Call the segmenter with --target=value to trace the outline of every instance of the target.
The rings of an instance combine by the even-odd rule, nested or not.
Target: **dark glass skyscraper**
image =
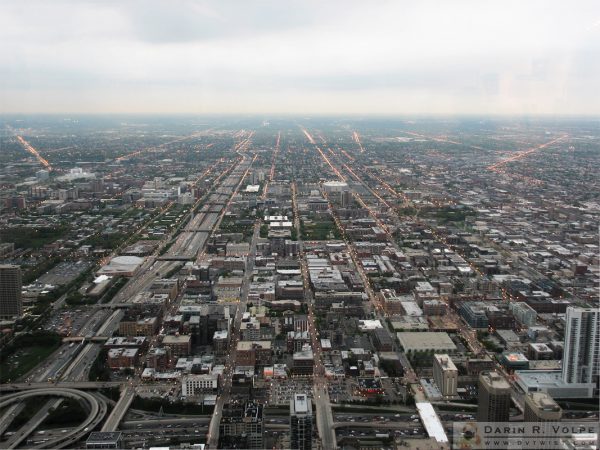
[[[22,313],[22,300],[21,296],[22,284],[22,277],[20,267],[16,265],[0,265],[0,319],[11,319],[20,316]]]
[[[507,422],[509,419],[509,414],[511,399],[510,395],[511,389],[509,384],[503,376],[493,370],[489,372],[482,372],[479,376],[479,402],[477,420],[483,422]]]
[[[311,450],[312,446],[312,422],[313,418],[312,407],[312,403],[306,394],[295,394],[290,401],[290,445],[293,450]]]

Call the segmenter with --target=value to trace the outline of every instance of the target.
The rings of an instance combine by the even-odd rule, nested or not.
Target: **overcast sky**
[[[436,114],[459,113],[505,114],[600,114],[600,1],[554,0],[484,0],[340,1],[164,0],[115,1],[55,0],[50,1],[4,0],[0,1],[0,112],[103,113],[273,113]]]

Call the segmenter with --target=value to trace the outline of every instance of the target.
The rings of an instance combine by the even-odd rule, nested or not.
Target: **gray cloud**
[[[166,43],[200,41],[210,39],[226,39],[266,34],[283,30],[291,30],[313,25],[317,18],[310,14],[311,2],[294,0],[288,1],[278,1],[274,0],[254,2],[250,1],[233,2],[225,1],[199,1],[177,0],[170,2],[152,0],[126,3],[119,8],[130,22],[137,38],[152,43]]]
[[[496,3],[474,0],[438,1],[317,1],[119,0],[94,1],[56,0],[52,2],[6,0],[0,7],[0,112],[29,111],[61,111],[270,112],[344,112],[352,109],[362,112],[403,112],[600,113],[600,106],[590,93],[600,91],[600,4],[594,0],[583,0],[575,7],[560,0],[508,0]]]

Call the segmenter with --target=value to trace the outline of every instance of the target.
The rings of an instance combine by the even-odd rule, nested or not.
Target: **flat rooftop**
[[[560,411],[560,407],[554,400],[550,395],[544,392],[532,392],[527,394],[527,396],[535,406],[544,411]]]
[[[397,336],[401,346],[407,351],[431,350],[436,351],[456,351],[457,348],[447,332],[398,332]]]
[[[442,368],[442,370],[450,370],[457,371],[457,367],[449,356],[450,355],[444,354],[437,354],[439,355],[434,355],[434,357]]]
[[[539,352],[539,351],[546,352],[552,352],[552,350],[547,344],[543,343],[529,343],[530,347],[534,349]]]
[[[116,443],[121,439],[122,432],[118,431],[119,432],[92,432],[86,441],[86,445],[101,444]]]
[[[527,362],[529,361],[527,357],[523,354],[519,352],[507,352],[503,354],[503,356],[507,361],[512,362]]]
[[[416,302],[410,301],[401,301],[401,305],[404,310],[406,315],[409,316],[421,316],[424,314],[423,313],[422,309],[418,306]]]
[[[306,394],[295,394],[293,399],[294,411],[296,413],[309,413],[308,399]]]
[[[594,383],[565,383],[562,378],[562,370],[515,370],[515,377],[517,382],[525,392],[535,392],[539,391],[546,392],[554,398],[562,398],[587,397],[592,395],[594,388]]]
[[[489,386],[495,389],[506,389],[510,391],[511,387],[505,378],[495,371],[489,372],[481,372],[480,376]]]
[[[187,343],[191,340],[191,336],[187,335],[178,335],[180,336],[172,335],[166,335],[163,340],[163,344],[172,344]]]
[[[369,330],[373,330],[377,328],[383,328],[383,326],[380,321],[381,320],[373,319],[369,319],[365,320],[359,320],[359,328],[364,331]]]
[[[237,350],[247,351],[251,349],[257,347],[255,348],[270,349],[271,347],[271,341],[239,341],[237,345]]]

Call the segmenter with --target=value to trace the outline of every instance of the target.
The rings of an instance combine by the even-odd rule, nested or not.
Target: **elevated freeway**
[[[91,430],[101,423],[105,416],[107,411],[107,406],[105,401],[96,395],[83,391],[70,388],[54,387],[48,387],[44,389],[35,389],[4,395],[0,401],[0,410],[4,410],[14,404],[22,402],[31,398],[40,397],[52,397],[67,398],[73,399],[83,403],[88,411],[88,415],[79,426],[72,428],[69,432],[51,439],[46,442],[34,446],[34,448],[62,448],[71,446],[83,438]],[[50,406],[44,413],[34,416],[34,420],[30,421],[22,427],[11,437],[12,441],[11,446],[16,446],[29,436],[44,419],[49,411]]]
[[[14,404],[10,406],[6,409],[2,411],[2,415],[0,418],[0,436],[2,436],[7,429],[14,418],[24,409],[25,405],[24,403],[17,403],[19,404]]]
[[[18,446],[31,434],[36,430],[49,415],[50,411],[60,406],[63,401],[62,397],[57,399],[49,400],[41,403],[41,406],[30,420],[12,435],[10,437],[6,442],[2,444],[3,448],[12,449]]]

